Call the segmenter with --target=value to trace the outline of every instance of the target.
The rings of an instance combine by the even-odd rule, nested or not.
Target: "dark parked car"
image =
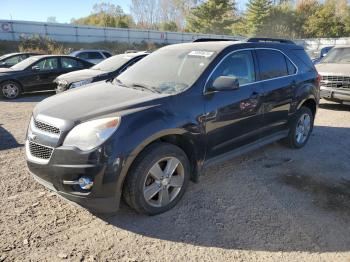
[[[61,75],[55,80],[57,87],[56,92],[59,93],[67,90],[67,89],[79,87],[91,83],[109,79],[114,78],[147,55],[147,53],[143,52],[139,52],[137,53],[132,53],[116,55],[109,58],[95,65],[89,69],[80,70]]]
[[[80,88],[48,98],[36,106],[28,129],[26,143],[26,156],[29,170],[38,181],[62,196],[98,212],[117,211],[122,194],[128,204],[139,212],[154,215],[174,207],[184,193],[190,179],[197,180],[200,173],[208,166],[272,142],[283,139],[291,148],[302,148],[310,137],[319,100],[319,77],[312,62],[302,47],[285,43],[264,43],[254,40],[254,42],[232,42],[228,41],[187,43],[166,46],[149,55],[121,74],[112,82],[99,82],[87,88]]]
[[[9,68],[26,59],[32,56],[38,55],[40,54],[34,53],[10,53],[12,54],[7,54],[0,57],[0,68]]]
[[[42,55],[38,56],[33,56],[7,69],[0,69],[0,96],[9,99],[14,99],[23,93],[37,91],[52,90],[56,90],[56,83],[53,82],[56,77],[62,74],[73,71],[91,67],[93,64],[75,57],[55,55]]]

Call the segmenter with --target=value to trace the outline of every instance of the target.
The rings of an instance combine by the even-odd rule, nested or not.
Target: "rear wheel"
[[[297,149],[301,148],[305,146],[310,136],[313,129],[314,119],[314,117],[311,111],[308,107],[301,107],[295,115],[292,120],[290,132],[286,140],[285,140],[287,145],[292,148],[297,148]]]
[[[185,153],[178,147],[174,145],[165,143],[156,143],[145,150],[137,159],[130,171],[126,179],[123,191],[124,198],[128,204],[138,212],[150,215],[158,214],[168,210],[176,205],[183,195],[189,182],[190,172],[190,167],[188,159]]]
[[[11,81],[6,81],[0,85],[1,95],[3,97],[7,99],[13,99],[17,98],[20,94],[21,92],[21,88],[19,84],[15,82]]]

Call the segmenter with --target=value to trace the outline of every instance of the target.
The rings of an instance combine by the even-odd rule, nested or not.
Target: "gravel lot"
[[[48,95],[35,96],[31,95],[9,102],[0,100],[0,261],[148,261],[334,261],[350,261],[350,107],[333,104],[323,101],[317,117],[314,132],[306,148],[297,151],[288,149],[277,143],[208,169],[197,184],[191,183],[182,201],[172,210],[164,214],[152,217],[140,216],[124,205],[116,215],[98,217],[81,208],[62,200],[34,181],[27,173],[23,146],[26,129],[33,107]]]

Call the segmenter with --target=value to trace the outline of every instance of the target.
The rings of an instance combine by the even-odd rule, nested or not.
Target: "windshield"
[[[214,51],[202,50],[197,50],[195,46],[189,45],[176,45],[164,47],[149,55],[117,77],[115,82],[130,87],[136,87],[148,89],[158,93],[167,94],[171,94],[181,92],[193,85],[205,69],[214,58],[217,53]]]
[[[6,54],[2,56],[0,56],[0,60],[2,60],[15,54]]]
[[[38,58],[36,57],[32,57],[28,58],[11,67],[11,69],[18,70],[23,70],[25,69],[38,60]]]
[[[108,71],[108,72],[117,70],[118,69],[133,58],[136,56],[132,56],[125,54],[119,54],[121,55],[116,55],[107,59],[106,59],[90,68],[92,69],[104,71]]]
[[[335,48],[330,51],[329,52],[326,57],[323,58],[325,59],[322,59],[321,63],[346,63],[346,64],[350,63],[350,48]]]

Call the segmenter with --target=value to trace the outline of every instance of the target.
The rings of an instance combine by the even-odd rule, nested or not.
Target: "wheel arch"
[[[171,129],[173,130],[162,131],[146,139],[135,148],[131,153],[128,158],[124,160],[122,171],[117,181],[117,192],[121,194],[125,180],[132,166],[139,155],[150,146],[156,143],[164,142],[165,143],[169,143],[177,146],[183,150],[188,158],[190,163],[191,169],[191,180],[196,181],[198,180],[199,171],[200,167],[201,157],[196,149],[195,140],[188,136],[184,130],[178,129]]]
[[[297,108],[299,110],[300,108],[304,106],[309,108],[313,114],[314,119],[315,118],[317,110],[318,103],[316,101],[315,97],[311,96],[310,97],[303,99],[299,104]]]

